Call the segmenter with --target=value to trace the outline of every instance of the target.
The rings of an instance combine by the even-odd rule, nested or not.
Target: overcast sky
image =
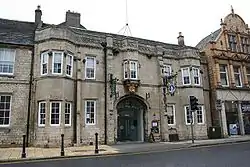
[[[246,23],[250,24],[250,14],[249,12],[250,0],[167,0],[127,0],[128,12],[128,21],[129,27],[132,33],[132,36],[142,38],[159,41],[167,43],[177,43],[178,32],[181,31],[185,37],[185,41],[186,45],[194,46],[203,38],[220,27],[220,19],[224,17],[231,12],[231,5],[233,6],[235,13],[239,14],[244,20]],[[34,11],[38,5],[41,5],[41,9],[43,13],[42,18],[43,22],[53,24],[58,24],[65,21],[65,11],[69,10],[81,13],[81,24],[90,30],[112,33],[117,33],[126,25],[126,0],[43,0],[1,0],[0,15],[1,18],[26,21],[34,21]]]

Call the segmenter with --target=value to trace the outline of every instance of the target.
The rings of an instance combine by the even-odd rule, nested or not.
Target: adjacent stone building
[[[244,21],[238,14],[234,13],[233,8],[231,13],[221,20],[221,27],[210,35],[203,39],[197,46],[203,53],[207,59],[209,70],[211,93],[211,107],[213,122],[213,126],[220,126],[224,137],[231,135],[239,135],[250,134],[250,96],[249,92],[250,88],[250,75],[249,56],[250,52],[249,43],[249,37],[250,37],[248,25]]]
[[[11,83],[9,77],[4,76],[6,88],[8,88],[9,92],[4,89],[0,92],[4,95],[8,93],[12,99],[19,99],[19,101],[12,100],[10,112],[1,119],[8,117],[11,121],[0,128],[2,134],[0,139],[6,143],[11,143],[12,139],[8,135],[21,139],[22,134],[28,134],[30,144],[41,146],[59,145],[61,133],[65,135],[65,144],[90,144],[94,142],[95,133],[99,134],[100,142],[104,144],[129,141],[148,142],[152,131],[156,141],[169,141],[169,134],[178,133],[180,140],[191,139],[191,129],[192,115],[194,119],[194,138],[207,138],[207,129],[211,124],[208,75],[207,61],[201,56],[198,49],[184,44],[184,38],[180,32],[178,39],[178,45],[165,43],[115,34],[104,33],[88,30],[80,24],[80,14],[69,11],[66,12],[66,21],[58,25],[49,25],[42,22],[42,12],[39,7],[35,13],[35,23],[24,23],[29,25],[30,31],[22,34],[32,34],[29,45],[30,51],[22,47],[25,43],[21,43],[17,46],[22,48],[13,65],[16,83]],[[189,95],[194,95],[199,99],[200,109],[192,114],[189,109]],[[20,93],[10,93],[15,86]],[[2,40],[3,46],[9,46],[8,41]],[[12,31],[8,29],[5,33],[13,36]],[[5,106],[7,104],[6,100],[0,103]],[[25,80],[27,84],[20,84]],[[4,109],[4,115],[8,109]],[[6,26],[2,24],[0,28]],[[10,24],[14,22],[9,20]],[[31,86],[29,90],[29,81]]]

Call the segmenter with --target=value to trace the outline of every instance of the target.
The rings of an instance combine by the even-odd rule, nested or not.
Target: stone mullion
[[[220,69],[218,61],[216,59],[215,64],[215,73],[216,75],[217,85],[221,85],[220,73]]]
[[[229,64],[229,71],[228,69],[229,73],[228,71],[229,79],[229,85],[233,86],[234,87],[235,86],[235,82],[234,71],[232,62],[230,59]]]
[[[244,86],[247,87],[249,86],[248,81],[246,67],[245,63],[244,62],[241,68],[242,74],[241,75],[242,81]]]

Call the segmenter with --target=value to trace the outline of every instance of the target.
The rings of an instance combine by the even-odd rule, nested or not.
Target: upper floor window
[[[174,125],[175,123],[175,105],[168,105],[167,108],[167,115],[168,125]]]
[[[10,124],[10,120],[11,104],[11,96],[9,95],[0,95],[0,127],[3,126],[9,126]]]
[[[250,67],[246,67],[246,73],[249,86],[250,84]]]
[[[71,76],[72,76],[72,73],[73,69],[72,71],[73,67],[73,56],[71,55],[67,55],[66,58],[66,75]]]
[[[237,50],[237,43],[236,36],[234,35],[228,35],[229,47],[231,50],[232,51],[236,52]]]
[[[227,66],[225,65],[219,65],[220,75],[221,85],[224,86],[228,86],[229,85],[228,82],[228,77]]]
[[[172,70],[171,69],[171,65],[163,65],[162,73],[166,76],[171,76]]]
[[[245,37],[241,37],[241,38],[242,52],[247,53],[249,53],[249,39]]]
[[[194,84],[196,85],[200,85],[200,72],[199,68],[192,67],[194,68],[192,68],[193,76]]]
[[[124,79],[137,79],[138,77],[138,62],[136,61],[125,61],[124,64]]]
[[[233,67],[234,72],[234,76],[235,82],[236,87],[242,87],[242,83],[241,76],[240,67]]]
[[[95,79],[96,67],[96,58],[94,57],[86,57],[85,73],[85,78],[88,79]]]
[[[93,125],[95,124],[96,114],[96,101],[92,100],[86,100],[85,103],[85,121],[86,125]]]
[[[191,84],[190,77],[190,71],[189,67],[185,67],[187,68],[183,68],[181,69],[182,73],[182,79],[183,85],[190,85]]]
[[[51,102],[50,109],[50,123],[53,127],[53,125],[55,126],[60,125],[60,121],[61,107],[61,103],[59,102]]]
[[[38,126],[45,126],[46,118],[46,103],[44,102],[39,102],[39,106],[38,117]]]
[[[41,56],[41,75],[44,75],[48,73],[48,53],[42,53]]]
[[[63,60],[63,52],[53,52],[52,67],[52,74],[62,74]]]
[[[0,48],[0,74],[9,75],[13,75],[14,71],[15,56],[15,52],[16,53],[14,49],[12,49]]]

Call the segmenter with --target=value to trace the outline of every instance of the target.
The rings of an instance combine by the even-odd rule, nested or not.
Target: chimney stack
[[[80,26],[80,13],[71,12],[69,9],[66,13],[66,25],[69,26],[75,27],[79,28]]]
[[[38,5],[36,10],[35,11],[35,24],[37,25],[42,22],[41,18],[42,14],[42,11],[40,9],[40,5]]]
[[[182,32],[179,32],[179,36],[177,37],[178,41],[178,45],[183,46],[185,45],[184,40],[184,35],[183,37]]]

